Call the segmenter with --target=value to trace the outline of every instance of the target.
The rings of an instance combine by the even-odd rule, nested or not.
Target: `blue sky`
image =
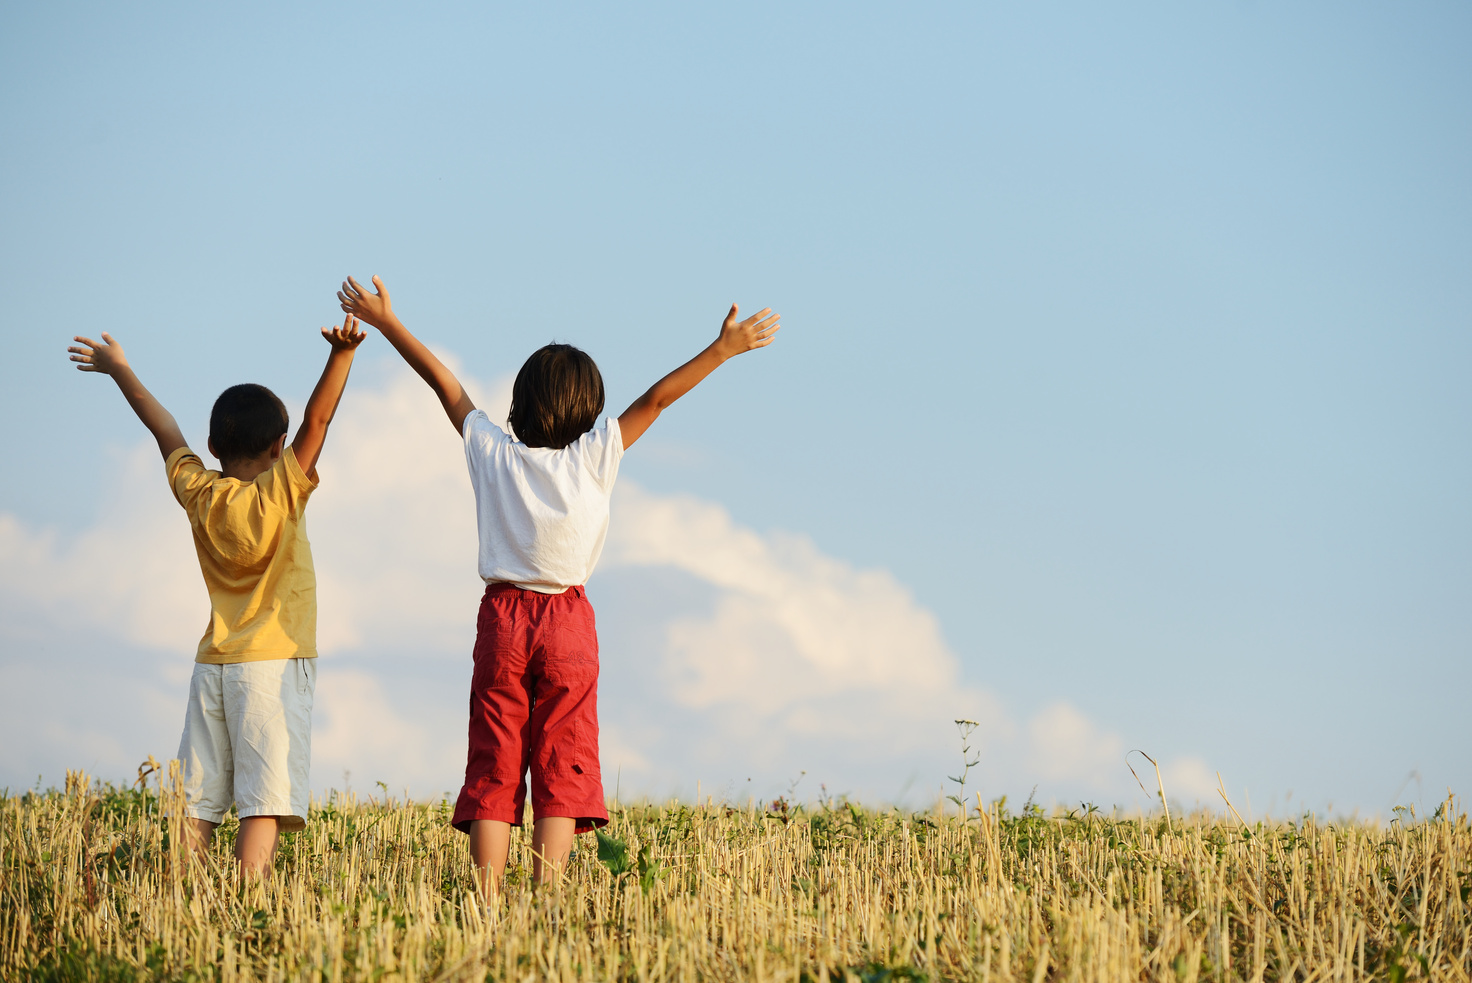
[[[491,388],[548,339],[578,343],[600,361],[615,413],[660,374],[703,346],[731,301],[784,314],[778,345],[727,366],[664,418],[627,459],[622,476],[645,495],[705,502],[769,544],[791,533],[844,569],[881,571],[937,624],[960,687],[990,694],[1017,734],[1039,733],[1061,705],[1106,738],[1215,770],[1254,799],[1383,813],[1413,770],[1429,801],[1472,786],[1472,743],[1461,706],[1472,687],[1472,468],[1472,302],[1472,15],[1463,4],[1209,5],[582,6],[16,7],[0,12],[0,266],[4,448],[0,511],[35,549],[11,555],[12,581],[89,530],[135,521],[112,506],[142,431],[111,387],[70,372],[62,352],[69,334],[110,331],[199,443],[212,397],[232,381],[260,380],[301,405],[326,355],[315,329],[337,316],[331,292],[345,273],[383,275],[406,322]],[[711,582],[668,556],[650,568],[610,566],[604,583],[605,694],[658,687],[665,628],[709,611]],[[42,689],[90,673],[100,647],[150,667],[187,659],[188,641],[72,625],[17,587],[1,599],[6,667]],[[1123,762],[1050,771],[998,736],[987,791],[1130,801]],[[866,791],[864,754],[797,737],[713,764],[707,785],[825,768]],[[669,723],[642,748],[651,787],[672,783],[659,750],[701,729],[700,706],[672,690],[640,713]],[[116,762],[176,739],[175,678],[151,667],[162,724],[141,731],[118,710]],[[67,767],[57,741],[15,733],[0,784]],[[395,654],[360,641],[330,654],[398,697]],[[398,370],[380,338],[363,347],[353,384],[387,399]],[[454,633],[426,649],[445,667],[423,706],[461,705]],[[945,780],[939,745],[884,766],[929,788]],[[362,530],[362,562],[399,562],[374,528]],[[56,578],[85,607],[84,577],[56,559]],[[133,558],[99,548],[100,562],[123,572]],[[398,468],[392,444],[378,444],[382,474]],[[937,722],[960,713],[936,698]]]

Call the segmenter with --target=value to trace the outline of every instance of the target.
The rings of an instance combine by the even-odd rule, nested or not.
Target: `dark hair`
[[[605,393],[601,374],[591,357],[576,347],[564,344],[549,344],[533,353],[522,366],[514,382],[508,422],[518,439],[530,447],[565,448],[593,427],[604,406]]]
[[[239,384],[226,389],[216,400],[211,412],[209,438],[214,453],[222,462],[253,458],[267,451],[276,439],[287,432],[289,420],[285,406],[271,390],[256,384]]]

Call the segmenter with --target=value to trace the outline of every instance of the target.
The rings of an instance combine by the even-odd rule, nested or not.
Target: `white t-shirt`
[[[483,411],[475,410],[466,417],[463,426],[466,456],[476,500],[479,541],[478,573],[487,582],[509,582],[523,588],[546,593],[561,593],[569,587],[584,584],[595,567],[604,545],[609,521],[609,500],[624,447],[616,418],[607,418],[602,428],[591,430],[564,449],[531,448],[516,440],[491,421]]]

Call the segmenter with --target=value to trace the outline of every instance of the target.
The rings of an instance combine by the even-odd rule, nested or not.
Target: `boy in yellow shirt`
[[[220,395],[211,411],[208,449],[220,462],[220,471],[209,470],[187,445],[175,420],[138,380],[119,345],[105,332],[100,343],[78,335],[69,351],[80,370],[110,375],[142,422],[156,438],[174,495],[188,515],[211,606],[210,624],[199,644],[180,749],[190,830],[195,849],[205,849],[233,802],[241,821],[234,853],[244,869],[260,872],[271,867],[280,832],[304,828],[309,798],[310,720],[316,672],[315,574],[304,524],[304,508],[318,481],[315,466],[347,380],[356,348],[366,336],[350,316],[340,328],[321,329],[332,350],[293,442],[286,446],[288,418],[284,405],[268,388],[251,384],[233,386]]]

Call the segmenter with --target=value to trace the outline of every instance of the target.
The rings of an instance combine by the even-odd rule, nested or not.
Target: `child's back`
[[[174,451],[164,465],[173,493],[188,515],[199,563],[211,600],[211,621],[198,646],[197,662],[211,664],[316,657],[316,598],[315,573],[304,521],[305,504],[318,483],[304,473],[291,447],[286,447],[270,468],[248,481],[205,468],[200,458],[187,447]]]
[[[233,805],[242,821],[235,854],[247,868],[269,868],[279,833],[303,828],[309,807],[310,723],[316,672],[316,577],[304,524],[304,508],[317,483],[315,465],[350,369],[354,349],[364,337],[349,318],[342,329],[323,330],[333,349],[294,442],[286,446],[287,412],[278,397],[260,385],[235,385],[220,395],[211,414],[209,449],[221,462],[221,470],[210,470],[186,443],[174,419],[138,381],[120,347],[105,333],[103,345],[81,337],[71,350],[81,369],[109,373],[158,443],[172,491],[188,515],[201,570],[210,598],[210,621],[198,645],[178,757],[182,764],[185,803],[194,845],[202,850]]]
[[[464,427],[465,452],[475,494],[480,542],[478,572],[485,582],[507,582],[529,590],[554,593],[585,583],[600,557],[607,530],[609,498],[624,450],[616,420],[609,420],[600,428],[588,431],[566,448],[528,447],[491,422],[483,411],[477,410],[466,416]]]
[[[478,411],[457,380],[398,320],[379,279],[373,294],[349,279],[338,294],[345,311],[378,328],[434,390],[462,438],[477,502],[480,575],[487,585],[478,616],[471,691],[466,775],[451,822],[471,836],[471,854],[490,889],[505,867],[511,827],[521,825],[529,768],[535,825],[532,845],[536,879],[545,880],[566,861],[574,834],[607,823],[598,756],[597,686],[598,649],[594,616],[582,586],[599,559],[607,530],[609,499],[622,455],[662,411],[729,357],[770,343],[779,321],[768,309],[740,322],[733,304],[715,344],[661,380],[617,418],[594,430],[605,401],[602,380],[591,358],[569,345],[548,345],[534,353],[517,373],[508,422],[515,438]]]

